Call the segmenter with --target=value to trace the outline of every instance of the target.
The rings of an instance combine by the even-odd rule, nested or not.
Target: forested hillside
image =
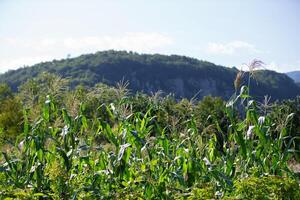
[[[173,55],[169,56],[157,54],[152,55],[148,54],[140,54],[123,51],[111,51],[113,50],[79,56],[79,57],[40,63],[30,67],[26,67],[4,73],[0,77],[0,82],[8,84],[15,92],[21,84],[43,72],[48,72],[57,74],[67,79],[68,77],[71,89],[80,84],[87,86],[93,86],[100,82],[110,85],[114,85],[122,80],[129,82],[129,87],[133,92],[142,91],[149,94],[154,93],[160,90],[165,94],[174,93],[177,98],[185,97],[188,98],[196,97],[200,99],[207,95],[220,96],[228,99],[234,92],[233,81],[239,69],[219,66],[212,63],[183,56]],[[252,81],[251,90],[251,95],[257,99],[261,99],[266,95],[271,96],[273,100],[280,99],[292,98],[300,94],[300,89],[291,78],[284,74],[277,73],[273,71],[260,70],[255,72],[253,78],[257,81]],[[246,72],[243,77],[244,83],[247,83],[248,75]]]

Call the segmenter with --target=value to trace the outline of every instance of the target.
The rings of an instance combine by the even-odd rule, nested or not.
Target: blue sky
[[[176,0],[109,0],[105,1],[97,0],[15,0],[0,0],[0,73],[8,70],[49,60],[64,58],[69,54],[73,57],[86,53],[91,53],[107,49],[128,50],[145,53],[180,54],[208,61],[230,67],[234,66],[239,67],[255,58],[266,62],[266,68],[282,72],[300,70],[300,0],[245,0],[241,1],[235,0]]]

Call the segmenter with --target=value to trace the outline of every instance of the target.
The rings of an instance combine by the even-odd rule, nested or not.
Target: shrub
[[[259,200],[278,199],[284,199],[295,200],[300,199],[300,190],[299,183],[293,179],[274,176],[267,176],[263,177],[253,177],[245,178],[234,182],[234,188],[233,196],[237,199],[250,199],[254,200],[255,199]]]

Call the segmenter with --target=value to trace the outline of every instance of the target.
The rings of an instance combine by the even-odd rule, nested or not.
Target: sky
[[[300,70],[300,0],[294,0],[189,0],[105,0],[0,0],[0,73],[13,69],[55,59],[65,58],[69,56],[74,57],[84,54],[110,49],[134,51],[140,53],[157,53],[169,55],[174,54],[183,55],[212,62],[224,66],[242,68],[246,70],[244,65],[254,59],[262,60],[266,64],[264,68],[284,72]]]

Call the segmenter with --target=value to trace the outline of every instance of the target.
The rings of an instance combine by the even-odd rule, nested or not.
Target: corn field
[[[286,115],[280,128],[274,131],[274,121],[270,115],[262,115],[257,102],[251,99],[247,87],[243,86],[240,93],[229,100],[223,110],[227,119],[225,128],[217,118],[212,115],[208,116],[210,123],[200,130],[196,118],[197,113],[189,113],[188,108],[186,117],[180,121],[180,130],[169,124],[160,123],[160,117],[157,113],[162,109],[161,102],[154,99],[149,107],[138,110],[127,96],[120,97],[117,101],[104,103],[93,110],[94,115],[87,116],[85,102],[79,102],[77,110],[71,112],[66,106],[57,103],[57,97],[53,95],[48,95],[41,107],[41,112],[34,119],[30,119],[30,109],[23,109],[23,131],[9,149],[3,150],[0,165],[0,199],[300,199],[299,174],[290,169],[288,161],[296,157],[298,153],[299,137],[291,135],[291,121],[293,117],[293,113]]]

